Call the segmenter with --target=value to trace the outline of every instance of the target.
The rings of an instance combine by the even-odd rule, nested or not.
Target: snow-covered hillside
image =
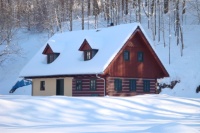
[[[180,45],[177,46],[175,43],[171,44],[171,64],[167,63],[169,62],[169,56],[168,52],[169,47],[168,46],[164,47],[162,43],[163,42],[156,44],[156,49],[160,56],[164,61],[168,71],[170,75],[170,78],[162,80],[159,81],[161,82],[166,82],[166,83],[173,80],[180,80],[180,83],[177,84],[173,90],[169,89],[163,89],[161,93],[163,94],[167,94],[175,96],[192,97],[200,97],[200,93],[196,93],[196,89],[200,84],[200,70],[199,72],[200,66],[200,62],[198,61],[200,57],[200,36],[199,38],[200,30],[200,26],[198,25],[185,25],[183,26],[184,32],[184,42],[185,46],[183,52],[183,56],[181,56],[180,51]],[[172,38],[172,42],[176,42],[176,38]]]
[[[200,55],[200,46],[199,44],[200,40],[199,36],[200,32],[200,25],[184,25],[183,28],[185,37],[184,42],[185,46],[183,51],[183,55],[181,58],[180,51],[180,46],[178,46],[174,43],[176,38],[172,36],[171,41],[171,64],[168,63],[169,56],[168,55],[168,49],[169,49],[168,45],[164,48],[162,39],[160,42],[155,41],[154,45],[159,56],[162,60],[170,75],[170,78],[162,79],[158,81],[167,83],[173,80],[180,80],[180,83],[177,84],[173,90],[169,89],[163,89],[161,93],[163,94],[167,94],[175,96],[192,97],[199,97],[200,93],[196,93],[196,89],[199,84],[200,86],[200,71],[199,73],[200,63],[198,62]],[[44,34],[35,34],[21,30],[17,36],[20,37],[16,43],[20,46],[22,50],[20,55],[10,56],[7,61],[2,64],[0,70],[0,94],[8,95],[10,90],[15,83],[18,79],[20,72],[24,66],[45,43],[49,38]],[[21,88],[17,89],[12,95],[31,95],[31,86]],[[151,33],[149,29],[143,25],[142,25],[146,31],[146,32],[151,38]],[[165,43],[168,44],[168,42]]]
[[[128,133],[126,132],[135,133],[196,133],[200,133],[200,99],[190,98],[181,98],[165,95],[147,95],[128,97],[123,97],[119,98],[113,97],[82,97],[84,98],[57,96],[44,97],[18,96],[7,96],[1,95],[0,98],[0,132],[5,133],[42,133],[46,132],[51,133],[81,132],[86,133],[92,132],[117,133]]]
[[[46,34],[27,32],[27,30],[22,29],[20,30],[19,30],[15,37],[14,41],[12,43],[16,44],[20,50],[20,53],[18,54],[11,54],[11,55],[7,57],[6,61],[3,62],[0,66],[0,94],[8,95],[10,90],[19,79],[19,74],[21,70],[28,62],[34,55],[44,44],[48,39],[47,35]],[[29,86],[23,88],[14,94],[26,95],[30,95],[31,93],[31,87]]]

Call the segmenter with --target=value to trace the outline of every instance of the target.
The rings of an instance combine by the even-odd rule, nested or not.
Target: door
[[[56,95],[64,95],[64,79],[57,79],[56,82]]]

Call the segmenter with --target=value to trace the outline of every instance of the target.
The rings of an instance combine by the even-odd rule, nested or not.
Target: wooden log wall
[[[106,95],[113,96],[132,96],[142,94],[155,94],[156,92],[156,79],[151,79],[135,78],[125,78],[111,77],[107,77],[106,80]],[[115,91],[114,86],[114,79],[122,79],[122,91],[119,92]],[[131,79],[136,79],[136,91],[130,91],[129,84],[129,80]],[[150,82],[150,92],[144,92],[143,87],[143,81],[145,80],[149,80]]]
[[[96,95],[100,96],[104,96],[104,81],[101,79],[99,79],[95,76],[97,75],[92,75],[94,76],[78,76],[74,77],[73,82],[72,92],[72,96],[92,96]],[[90,80],[92,79],[96,79],[96,90],[90,90]],[[82,82],[82,90],[76,90],[76,82],[77,80],[81,80]]]

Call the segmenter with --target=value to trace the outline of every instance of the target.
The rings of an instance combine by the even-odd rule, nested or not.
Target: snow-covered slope
[[[15,43],[21,50],[19,54],[15,55],[10,55],[4,63],[0,65],[0,94],[8,95],[10,90],[14,85],[17,81],[19,77],[19,74],[21,70],[35,54],[44,44],[47,40],[48,40],[47,35],[39,33],[35,33],[27,32],[26,30],[20,29],[14,38],[18,38],[11,43]],[[18,93],[16,90],[15,94],[28,95],[32,94],[31,93],[31,88],[30,85],[27,89],[27,87],[18,90]]]
[[[162,80],[159,81],[162,82],[166,82],[166,83],[173,80],[180,80],[180,83],[177,84],[173,90],[169,89],[163,89],[161,93],[163,94],[167,94],[175,96],[192,97],[196,97],[200,98],[200,93],[196,93],[196,89],[200,84],[200,60],[199,62],[200,54],[200,36],[199,38],[200,32],[200,26],[198,25],[185,25],[183,26],[184,34],[184,45],[183,56],[181,56],[180,51],[181,47],[179,43],[178,47],[177,45],[173,43],[176,42],[176,38],[174,37],[171,38],[171,42],[173,42],[171,45],[171,64],[167,63],[169,62],[169,48],[168,46],[164,47],[161,41],[156,47],[158,52],[160,53],[162,60],[164,60],[166,66],[168,71],[170,74],[170,78]]]
[[[2,95],[0,98],[0,132],[5,133],[42,133],[46,132],[51,133],[82,132],[86,133],[87,132],[121,133],[134,132],[141,133],[200,133],[200,99],[190,98],[181,98],[165,95],[146,95],[130,97],[98,97],[83,97],[85,98],[54,96],[47,97],[15,96],[6,96]]]
[[[173,90],[169,89],[163,89],[161,93],[163,94],[167,94],[175,96],[190,97],[200,97],[200,93],[196,93],[196,89],[200,84],[200,64],[199,60],[200,54],[200,36],[199,38],[200,30],[200,25],[183,25],[184,37],[184,46],[183,55],[181,58],[180,49],[180,45],[177,46],[175,42],[176,38],[171,35],[171,64],[168,63],[169,56],[168,51],[169,47],[168,46],[168,38],[166,34],[166,42],[167,46],[165,48],[163,45],[163,41],[158,42],[156,41],[154,42],[154,46],[156,50],[164,64],[170,75],[170,78],[162,79],[158,81],[167,83],[173,80],[180,80],[180,82],[175,86]],[[8,60],[1,65],[0,70],[0,94],[9,94],[9,91],[16,82],[19,76],[20,72],[24,66],[47,41],[49,39],[43,34],[34,34],[21,31],[18,35],[20,39],[17,44],[22,48],[22,54],[20,55],[11,56]],[[24,87],[16,90],[14,95],[18,94],[23,95],[31,95],[31,88],[29,85],[28,87]],[[142,25],[149,37],[151,37],[151,31],[144,25]]]

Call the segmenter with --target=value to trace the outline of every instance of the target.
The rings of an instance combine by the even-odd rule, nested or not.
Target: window
[[[130,52],[128,51],[124,51],[124,59],[125,61],[129,61],[130,57],[128,56],[130,56]]]
[[[88,50],[84,51],[84,61],[89,60],[90,60],[95,56],[98,51],[97,49],[90,49],[92,50]]]
[[[96,80],[95,79],[91,79],[90,82],[90,90],[96,90]]]
[[[143,57],[144,59],[143,55],[144,57],[143,52],[138,52],[138,59],[137,57],[138,61],[139,62],[143,62]]]
[[[92,58],[91,51],[84,51],[84,60],[90,60]]]
[[[99,94],[91,94],[91,96],[95,96],[93,97],[99,96]]]
[[[130,91],[136,91],[136,80],[134,79],[130,79],[129,82]]]
[[[47,57],[47,62],[48,64],[53,62],[59,55],[59,53],[55,53],[51,54],[48,54]]]
[[[82,90],[82,81],[80,80],[76,80],[76,90]]]
[[[86,60],[90,60],[91,58],[91,53],[92,52],[88,51],[86,53]]]
[[[45,81],[40,81],[40,90],[43,91],[45,90]]]
[[[53,62],[54,58],[54,55],[52,54],[47,55],[48,57],[48,61],[46,62],[50,63]]]
[[[114,82],[114,89],[117,91],[121,91],[122,89],[122,80],[120,79],[115,79]]]
[[[148,80],[144,80],[143,83],[143,88],[144,92],[150,92],[150,81]]]

